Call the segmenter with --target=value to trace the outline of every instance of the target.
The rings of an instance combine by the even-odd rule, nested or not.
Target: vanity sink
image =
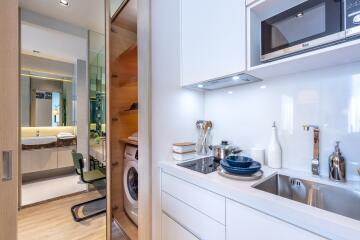
[[[56,136],[47,136],[45,137],[28,137],[22,138],[21,143],[22,141],[22,145],[41,145],[50,144],[58,141]]]
[[[289,199],[312,206],[351,218],[356,220],[360,220],[360,191],[356,191],[339,187],[317,183],[310,181],[278,174],[276,174],[265,181],[253,186],[254,188]]]

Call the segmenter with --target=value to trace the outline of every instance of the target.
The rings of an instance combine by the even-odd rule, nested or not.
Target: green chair
[[[75,221],[78,222],[82,221],[103,213],[106,212],[106,194],[105,196],[92,200],[75,205],[71,209],[72,214]],[[82,154],[74,151],[72,153],[73,163],[74,161],[75,172],[79,175],[83,183],[93,184],[99,181],[106,179],[106,169],[104,168],[97,169],[84,172],[84,159]],[[83,211],[83,216],[79,217],[79,211]]]

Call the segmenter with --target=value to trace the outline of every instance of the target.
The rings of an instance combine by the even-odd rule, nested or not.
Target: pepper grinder
[[[329,157],[329,176],[330,180],[343,182],[346,181],[345,168],[345,158],[343,157],[339,146],[340,142],[338,140],[336,143],[335,150]]]

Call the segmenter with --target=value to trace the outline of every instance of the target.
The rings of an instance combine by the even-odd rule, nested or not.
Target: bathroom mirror
[[[21,87],[21,123],[22,127],[48,127],[69,126],[73,126],[75,121],[75,113],[73,107],[73,101],[75,98],[74,90],[75,86],[73,81],[74,71],[74,64],[32,55],[22,54],[21,57],[21,79],[20,83]]]

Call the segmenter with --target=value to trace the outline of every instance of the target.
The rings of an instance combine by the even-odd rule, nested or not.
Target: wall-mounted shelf
[[[138,113],[138,110],[123,110],[125,111],[120,111],[119,113],[120,115],[129,114]]]
[[[138,145],[138,141],[131,140],[127,138],[121,138],[120,141],[122,143],[130,144],[138,146],[136,145]]]

